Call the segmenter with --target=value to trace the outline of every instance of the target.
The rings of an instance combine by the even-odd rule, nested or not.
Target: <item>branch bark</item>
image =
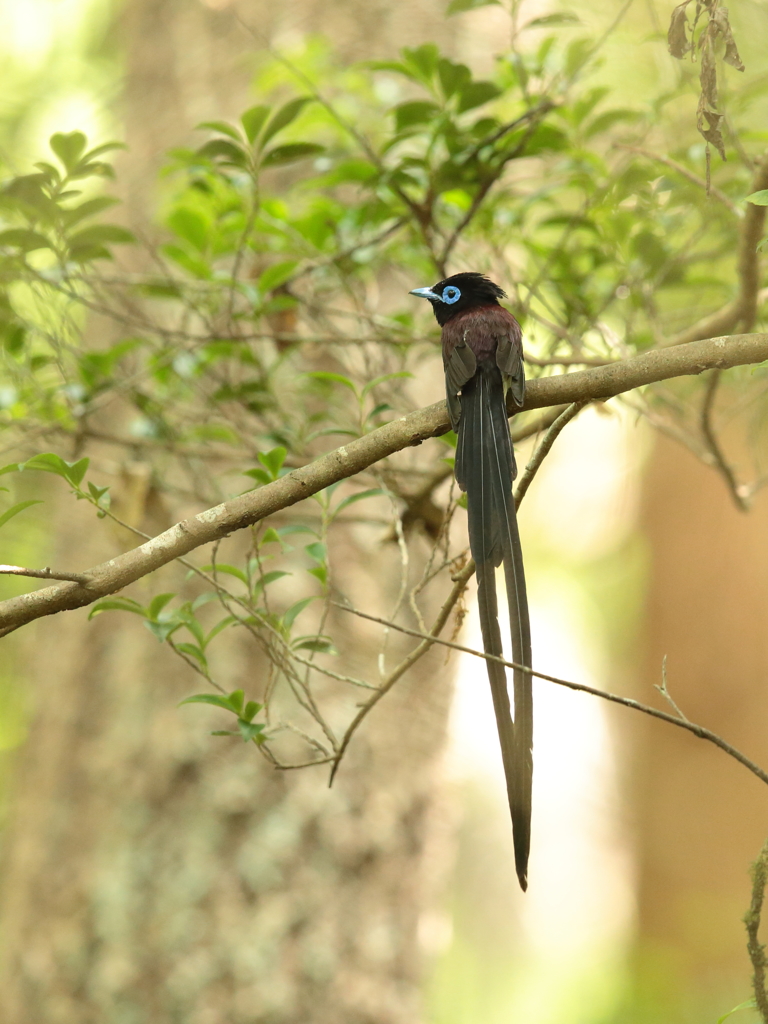
[[[39,617],[81,607],[115,592],[195,548],[220,539],[300,501],[338,481],[350,477],[394,453],[446,432],[450,429],[444,400],[402,417],[290,473],[275,482],[204,511],[176,525],[134,549],[84,572],[88,583],[64,583],[0,602],[0,637]],[[664,379],[768,361],[768,332],[714,338],[668,348],[656,349],[610,365],[529,381],[526,392],[525,410],[593,400],[603,400]]]

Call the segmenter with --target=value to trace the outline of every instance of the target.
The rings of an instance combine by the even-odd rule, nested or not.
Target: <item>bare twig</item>
[[[702,405],[700,423],[703,436],[714,464],[726,482],[730,494],[739,510],[745,512],[749,510],[749,504],[731,466],[726,459],[715,432],[712,421],[712,412],[717,391],[721,376],[721,370],[714,370],[709,376],[705,390],[704,399]]]
[[[78,583],[84,586],[88,586],[90,578],[88,574],[78,573],[70,573],[55,571],[48,566],[41,570],[36,570],[18,566],[1,564],[0,567],[0,575],[12,575],[51,580],[64,581]]]
[[[757,248],[764,230],[766,208],[749,203],[740,226],[737,269],[739,288],[736,298],[721,309],[699,321],[673,338],[669,344],[674,345],[685,344],[717,334],[725,335],[738,328],[749,332],[756,319],[759,287],[759,256]],[[766,155],[757,168],[750,187],[750,192],[768,189],[768,155]]]
[[[667,680],[667,655],[665,654],[662,660],[662,684],[655,684],[655,687],[658,691],[672,707],[680,718],[685,721],[689,721],[687,717],[678,706],[668,689]]]
[[[87,570],[88,584],[68,582],[0,602],[0,637],[37,618],[86,605],[115,592],[177,558],[292,505],[342,479],[349,478],[394,453],[446,432],[449,426],[444,400],[399,418],[254,491],[248,492],[181,522],[138,547]],[[583,401],[606,399],[638,387],[674,377],[768,360],[768,333],[713,338],[683,346],[656,349],[610,365],[530,381],[526,390],[525,410]]]
[[[764,1024],[768,1024],[768,995],[766,991],[766,968],[768,964],[765,953],[765,946],[759,942],[759,931],[766,886],[768,879],[768,841],[766,841],[757,860],[752,868],[752,890],[750,907],[744,918],[748,936],[747,948],[753,971],[753,986],[756,1006]]]
[[[656,162],[668,167],[702,189],[707,190],[707,182],[683,165],[674,160],[637,146],[615,143],[615,148],[635,153]],[[743,211],[723,192],[710,184],[708,194],[723,204],[733,213],[739,217],[743,216]]]
[[[638,711],[682,728],[700,738],[709,741],[739,762],[764,783],[768,786],[768,773],[744,754],[717,734],[702,726],[631,699],[603,690],[549,675],[517,663],[439,638],[432,633],[428,635],[371,615],[345,605],[338,605],[339,608],[363,618],[397,630],[411,636],[447,647],[482,659],[496,662],[508,668],[523,671],[537,678],[577,691],[584,692]],[[337,756],[341,757],[343,750],[343,743]]]
[[[521,503],[533,479],[558,436],[567,424],[588,404],[586,399],[569,405],[552,424],[527,465],[520,479],[515,492],[515,499],[517,506]]]

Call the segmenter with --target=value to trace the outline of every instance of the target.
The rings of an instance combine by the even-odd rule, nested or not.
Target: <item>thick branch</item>
[[[220,539],[300,501],[338,481],[353,476],[389,455],[448,431],[449,427],[445,403],[441,401],[391,422],[264,487],[232,499],[180,523],[138,547],[87,571],[88,584],[64,583],[0,602],[0,636],[42,616],[87,605],[116,591],[198,547]],[[657,349],[623,361],[568,374],[531,380],[527,386],[525,410],[583,401],[607,399],[627,391],[665,379],[768,360],[768,334],[746,334],[711,339],[664,349]]]

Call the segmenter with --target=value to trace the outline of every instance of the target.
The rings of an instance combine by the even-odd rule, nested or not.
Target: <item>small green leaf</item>
[[[265,724],[254,724],[238,717],[238,727],[244,742],[248,742],[252,740],[256,740],[265,727]]]
[[[244,691],[240,689],[233,691],[229,694],[228,699],[232,707],[240,714],[243,706],[244,698]]]
[[[71,249],[82,249],[109,244],[127,244],[135,241],[135,236],[125,228],[115,225],[99,224],[85,228],[69,236],[67,242]]]
[[[164,593],[154,597],[151,601],[148,607],[148,614],[151,619],[156,619],[165,606],[175,597],[175,593]]]
[[[265,453],[259,453],[258,459],[271,475],[271,480],[276,480],[283,465],[288,451],[283,446],[279,446]]]
[[[44,236],[38,232],[29,229],[15,228],[0,232],[0,246],[11,246],[20,248],[22,251],[27,252],[51,247],[49,240]]]
[[[239,713],[240,708],[233,705],[230,697],[216,694],[196,694],[179,702],[177,706],[181,706],[185,704],[202,703],[213,705],[235,713]]]
[[[54,453],[42,453],[31,458],[24,463],[19,465],[19,469],[50,472],[60,476],[76,487],[81,483],[89,464],[89,458],[84,458],[71,464]]]
[[[275,529],[270,526],[264,533],[259,543],[259,546],[263,546],[269,543],[280,543],[280,537]]]
[[[103,612],[111,610],[116,610],[130,612],[145,617],[147,613],[144,607],[134,600],[129,598],[121,597],[113,597],[95,603],[91,609],[88,616],[89,620]]]
[[[215,566],[211,564],[201,567],[201,571],[209,573],[213,572],[226,574],[235,577],[243,583],[247,585],[248,582],[246,574],[240,569],[234,566],[224,563],[217,563]]]
[[[89,217],[96,215],[119,202],[116,198],[107,196],[101,196],[86,201],[78,205],[67,210],[64,214],[64,219],[69,227]]]
[[[357,394],[357,390],[354,383],[348,378],[340,374],[327,371],[315,371],[305,374],[308,378],[326,383],[339,383],[348,388]]]
[[[768,190],[759,190],[747,196],[746,201],[759,206],[768,206]]]
[[[373,488],[349,496],[344,499],[335,507],[334,514],[337,514],[350,505],[367,498],[375,496],[379,496],[385,493],[381,488]]]
[[[261,293],[265,294],[280,286],[291,276],[298,262],[294,260],[277,263],[266,269],[260,276],[258,280],[258,286]]]
[[[194,659],[206,673],[208,670],[207,660],[202,650],[196,645],[182,642],[175,644],[176,650]]]
[[[446,10],[446,16],[450,17],[456,14],[495,4],[498,5],[499,0],[451,0]]]
[[[326,548],[324,544],[320,542],[315,542],[308,545],[306,545],[304,549],[309,556],[309,557],[318,562],[323,563],[326,559]]]
[[[266,470],[256,468],[242,472],[242,475],[250,477],[262,485],[272,482],[272,478]]]
[[[208,247],[210,236],[210,226],[207,222],[197,211],[183,207],[179,207],[172,212],[168,218],[168,224],[177,236],[188,242],[200,252],[204,252]]]
[[[372,389],[389,380],[398,379],[412,378],[413,374],[407,371],[400,371],[377,376],[364,385],[361,391],[361,397],[365,397]]]
[[[289,101],[280,108],[272,117],[264,130],[262,145],[265,145],[273,136],[293,122],[305,106],[311,101],[311,97],[302,97]]]
[[[241,716],[246,722],[250,722],[253,718],[261,709],[262,705],[254,701],[248,701],[243,710]]]
[[[175,632],[181,627],[182,623],[178,620],[160,621],[153,621],[145,620],[145,625],[149,630],[160,642],[164,642]]]
[[[740,1010],[756,1008],[756,1003],[754,998],[751,998],[735,1007],[722,1016],[717,1020],[717,1024],[723,1024],[724,1021],[733,1014]]]
[[[300,637],[291,645],[293,650],[308,650],[317,653],[321,653],[336,654],[337,652],[331,638],[327,636],[320,635]]]
[[[9,521],[25,509],[33,505],[43,503],[42,501],[36,500],[25,500],[14,505],[3,513],[0,517],[0,527],[4,526]]]
[[[226,165],[242,167],[247,166],[247,155],[241,146],[224,139],[213,139],[201,146],[196,152],[198,156],[213,160],[220,157]]]
[[[253,144],[270,113],[271,107],[264,105],[258,105],[247,109],[240,118],[249,142]]]
[[[420,100],[403,102],[393,108],[396,129],[398,133],[410,127],[431,122],[441,113],[440,108],[435,102]]]
[[[243,141],[236,128],[226,122],[220,121],[210,121],[201,123],[196,126],[196,130],[208,130],[215,131],[228,136],[239,144]]]
[[[72,171],[76,168],[81,157],[84,153],[87,143],[87,138],[82,132],[74,131],[70,133],[56,133],[50,137],[49,143],[52,150],[60,159],[68,171]]]
[[[478,82],[474,82],[462,89],[459,95],[458,109],[460,113],[473,109],[486,103],[498,97],[502,92],[494,83],[485,81]]]
[[[307,158],[323,152],[325,147],[312,143],[289,143],[274,148],[266,153],[261,162],[264,167],[278,166]]]
[[[290,630],[295,620],[298,616],[310,603],[316,599],[315,597],[310,597],[301,600],[292,605],[284,614],[282,618],[286,629]]]
[[[575,14],[568,12],[558,12],[535,18],[524,25],[524,29],[547,26],[571,24],[581,24],[580,20]]]
[[[327,587],[328,577],[328,568],[324,565],[320,565],[306,571],[317,579],[323,587]]]

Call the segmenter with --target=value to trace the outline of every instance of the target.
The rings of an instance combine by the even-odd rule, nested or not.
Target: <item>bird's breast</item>
[[[514,316],[502,307],[491,305],[467,310],[455,316],[444,325],[442,331],[442,340],[445,356],[449,357],[458,344],[466,344],[471,350],[479,363],[495,355],[500,339],[509,337],[520,338],[520,328]]]

